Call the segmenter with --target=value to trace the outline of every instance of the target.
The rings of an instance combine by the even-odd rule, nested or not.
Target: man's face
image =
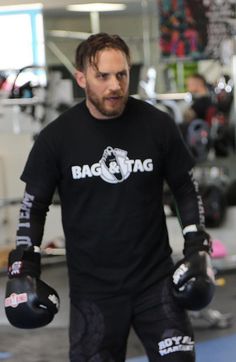
[[[187,79],[186,84],[187,91],[193,94],[199,93],[198,92],[200,83],[198,79],[194,78],[189,77],[191,78]]]
[[[107,119],[116,117],[122,114],[128,98],[129,80],[129,66],[125,54],[119,50],[111,49],[105,49],[97,53],[96,60],[96,67],[94,64],[88,65],[83,73],[79,72],[77,74],[77,81],[80,86],[85,89],[87,106],[90,112],[95,118],[102,119]]]
[[[204,96],[204,95],[208,94],[208,90],[207,88],[201,79],[193,78],[195,77],[190,77],[186,82],[187,91],[191,93],[194,97]]]

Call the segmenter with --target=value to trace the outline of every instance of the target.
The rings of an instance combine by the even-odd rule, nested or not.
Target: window
[[[31,65],[41,66],[45,65],[45,48],[44,41],[43,20],[41,7],[40,5],[36,6],[35,6],[24,8],[20,7],[16,10],[10,7],[7,9],[4,7],[0,7],[0,70],[8,70],[19,69]]]

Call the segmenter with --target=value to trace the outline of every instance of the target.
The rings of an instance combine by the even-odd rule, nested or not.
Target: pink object
[[[219,240],[218,239],[214,239],[212,242],[212,250],[213,248],[212,255],[211,253],[212,258],[223,258],[227,256],[227,250],[223,243]]]

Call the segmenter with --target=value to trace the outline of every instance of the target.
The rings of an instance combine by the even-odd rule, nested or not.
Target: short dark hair
[[[87,64],[93,64],[96,66],[95,62],[96,54],[100,51],[106,48],[119,50],[124,53],[127,59],[129,66],[131,62],[130,55],[130,51],[128,46],[125,42],[120,36],[115,34],[111,35],[107,33],[101,33],[94,34],[90,36],[79,44],[76,50],[75,61],[75,65],[78,70],[83,71],[86,67]]]

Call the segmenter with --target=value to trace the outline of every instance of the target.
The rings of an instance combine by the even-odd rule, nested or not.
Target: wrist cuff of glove
[[[199,225],[191,225],[183,229],[184,238],[185,240],[183,253],[186,257],[187,256],[199,251],[205,251],[210,254],[212,249],[212,242],[210,236],[205,230],[203,226]]]
[[[183,252],[184,256],[189,256],[195,253],[200,251],[204,251],[208,253],[210,256],[211,251],[209,247],[205,246],[194,245],[190,246],[188,245],[186,248],[185,246]]]
[[[9,267],[8,270],[8,274],[9,278],[13,278],[20,277],[28,275],[35,278],[39,278],[41,271],[41,259],[40,248],[32,246],[27,248],[19,246],[15,249],[11,251],[9,255],[8,262]]]

